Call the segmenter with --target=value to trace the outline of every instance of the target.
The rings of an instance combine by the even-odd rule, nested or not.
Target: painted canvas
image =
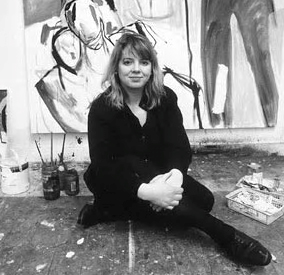
[[[7,90],[4,90],[0,89],[0,137],[1,143],[6,143],[7,141]]]
[[[115,43],[121,34],[127,31],[134,31],[147,36],[155,47],[165,78],[165,84],[173,89],[178,97],[178,103],[183,115],[185,129],[196,129],[266,127],[276,126],[281,86],[281,80],[284,76],[283,65],[283,55],[284,6],[280,0],[238,0],[234,1],[220,0],[135,0],[131,1],[123,0],[49,0],[45,1],[23,0],[24,6],[26,47],[28,68],[32,131],[36,133],[53,132],[86,132],[88,110],[93,99],[102,92],[101,79],[110,54]]]

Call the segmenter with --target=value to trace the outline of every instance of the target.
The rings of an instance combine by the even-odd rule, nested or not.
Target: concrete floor
[[[116,222],[100,224],[85,230],[76,226],[77,216],[81,208],[91,197],[82,180],[82,175],[86,164],[77,164],[80,172],[80,181],[81,193],[75,197],[70,197],[63,194],[60,198],[54,201],[47,201],[42,197],[39,164],[33,164],[30,169],[31,179],[30,191],[25,194],[13,197],[2,194],[0,198],[0,275],[21,274],[30,275],[34,274],[57,275],[66,274],[70,275],[105,274],[163,274],[222,275],[247,274],[280,275],[284,274],[284,215],[268,226],[233,211],[227,207],[225,196],[234,189],[237,181],[247,173],[246,165],[252,162],[260,163],[264,171],[264,177],[273,179],[276,174],[284,181],[284,157],[244,148],[227,151],[223,151],[216,148],[206,148],[195,152],[194,158],[189,173],[211,189],[215,193],[216,201],[213,214],[239,229],[261,241],[277,257],[277,261],[264,268],[246,267],[233,262],[226,255],[208,236],[201,232],[191,228],[182,230],[159,227],[151,227],[140,223],[126,222]]]

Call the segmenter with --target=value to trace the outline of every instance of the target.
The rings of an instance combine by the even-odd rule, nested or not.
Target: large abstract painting
[[[44,1],[24,0],[26,49],[27,57],[32,131],[37,133],[50,132],[87,132],[87,116],[91,102],[102,91],[101,80],[111,52],[116,41],[122,33],[129,31],[137,32],[148,37],[156,49],[165,78],[165,84],[173,89],[178,97],[178,103],[183,115],[185,129],[194,129],[265,127],[276,126],[280,93],[283,89],[280,80],[284,77],[283,60],[284,5],[278,0],[237,0],[233,1],[223,0],[112,0],[48,0]]]
[[[6,143],[7,139],[7,90],[4,90],[0,89],[0,137],[1,143]]]

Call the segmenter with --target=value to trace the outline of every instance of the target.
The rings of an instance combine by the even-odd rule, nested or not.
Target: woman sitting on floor
[[[213,194],[203,185],[187,174],[192,155],[189,142],[183,125],[182,116],[177,104],[177,97],[171,89],[163,85],[163,75],[158,64],[156,53],[148,39],[142,35],[134,33],[124,33],[117,42],[112,54],[103,83],[109,86],[93,103],[90,110],[88,120],[88,135],[91,163],[84,176],[87,186],[94,195],[94,203],[85,205],[78,216],[78,223],[86,227],[105,221],[127,219],[160,224],[189,226],[197,228],[205,232],[225,250],[234,259],[245,264],[265,266],[271,262],[271,253],[257,241],[218,219],[210,214],[214,201]]]

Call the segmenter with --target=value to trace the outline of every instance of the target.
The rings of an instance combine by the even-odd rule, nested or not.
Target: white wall
[[[35,139],[40,145],[40,149],[44,158],[50,158],[50,135],[46,134],[30,135],[29,108],[28,104],[27,75],[25,53],[24,28],[23,11],[22,0],[0,1],[0,26],[1,30],[0,57],[1,62],[0,71],[0,89],[7,89],[9,95],[8,102],[9,106],[8,115],[8,145],[0,144],[0,152],[2,156],[7,148],[14,148],[22,154],[27,154],[29,161],[41,161],[34,142]],[[276,128],[240,129],[196,130],[188,130],[189,139],[193,145],[222,144],[226,145],[235,144],[239,144],[243,145],[248,144],[284,154],[283,146],[278,144],[284,142],[284,108],[280,108],[284,105],[283,91],[280,95],[278,122]],[[86,134],[68,134],[66,139],[65,150],[66,160],[85,161],[89,161],[87,137]],[[63,135],[57,134],[53,136],[54,144],[53,153],[55,157],[61,150]],[[279,3],[284,0],[276,0],[276,8],[283,8]],[[282,77],[283,85],[284,87],[284,77]]]
[[[0,6],[0,25],[1,31],[0,58],[1,62],[0,75],[0,81],[1,89],[8,89],[8,117],[7,126],[9,130],[8,143],[9,147],[14,148],[19,148],[18,151],[27,150],[27,145],[29,141],[30,128],[28,106],[27,80],[25,54],[25,45],[23,27],[23,14],[22,1],[18,0],[14,0],[10,1],[1,1]]]

